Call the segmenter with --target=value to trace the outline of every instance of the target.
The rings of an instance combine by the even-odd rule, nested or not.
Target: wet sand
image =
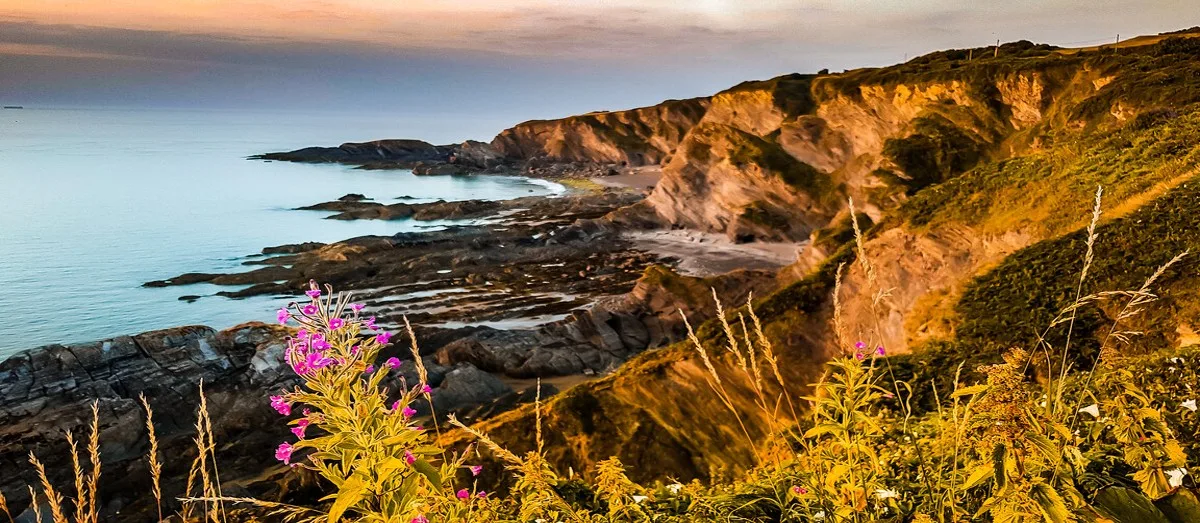
[[[682,274],[694,276],[711,276],[739,269],[763,269],[776,270],[795,261],[806,242],[766,242],[734,243],[723,235],[687,230],[630,231],[623,236],[634,242],[636,248],[664,257],[668,256],[680,259],[676,270]]]

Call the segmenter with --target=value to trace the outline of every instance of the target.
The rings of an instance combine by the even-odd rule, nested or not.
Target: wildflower
[[[865,355],[861,352],[856,352],[855,354],[855,358],[860,361],[864,359]]]
[[[311,422],[306,418],[304,418],[297,421],[297,426],[304,427],[310,426]],[[310,413],[309,412],[306,408],[304,413],[306,416]]]
[[[422,384],[422,388],[421,389],[422,393],[427,394],[431,394],[432,392],[432,388],[427,384]]]
[[[802,495],[807,494],[808,490],[804,487],[800,486],[793,486],[791,490],[797,495]]]
[[[477,465],[473,466],[470,466],[469,469],[472,475],[473,476],[477,476],[482,472],[483,468],[483,466]]]
[[[485,499],[487,496],[487,492],[485,491],[480,491],[477,493],[477,497],[481,499]]]
[[[389,342],[391,334],[385,331],[379,334],[374,338],[377,343],[381,345],[387,345]]]
[[[420,431],[424,430],[424,427],[420,425],[416,425],[416,426],[411,427],[411,430],[416,431]]]
[[[312,304],[308,304],[302,308],[302,312],[307,315],[313,315],[317,313],[318,309],[316,305]]]
[[[312,290],[306,291],[306,295],[307,295],[311,298],[315,299],[320,297],[322,292],[318,289],[310,289]]]
[[[311,409],[307,408],[305,408],[302,410],[302,414],[305,416],[309,416],[311,413]]]
[[[357,356],[361,350],[359,345],[353,345],[350,350],[350,354],[353,355]]]
[[[458,490],[456,494],[458,499],[465,500],[470,498],[470,492],[465,488]]]
[[[423,515],[418,515],[412,519],[410,523],[429,523],[427,518]]]
[[[886,354],[885,348],[882,346],[878,346],[875,351],[876,355],[881,356],[885,356]]]
[[[636,503],[641,503],[646,500],[648,499],[648,497],[643,495],[634,495],[630,497],[632,498],[632,500]]]
[[[349,305],[351,306],[350,307],[353,311],[357,312],[361,311],[364,307],[364,304],[358,303],[353,303]]]
[[[376,320],[377,319],[373,316],[367,319],[364,323],[365,326],[373,331],[379,330],[375,324]]]
[[[866,343],[862,341],[858,341],[855,345],[856,350],[861,351],[865,349],[867,345],[866,344]]]
[[[335,318],[330,318],[329,322],[329,326],[330,330],[338,330],[344,326],[344,322],[341,318],[333,317]]]
[[[412,418],[416,413],[416,411],[410,407],[404,406],[401,412],[402,416],[406,418]]]
[[[290,459],[294,449],[291,444],[285,442],[280,444],[275,453],[275,458],[286,464],[290,464]]]
[[[889,392],[885,392],[882,396],[886,399],[892,399],[895,397],[893,393]]]
[[[290,316],[290,314],[285,306],[285,308],[278,309],[277,314],[277,319],[280,325],[286,324]]]
[[[1182,486],[1184,477],[1188,474],[1187,469],[1182,467],[1167,471],[1166,472],[1168,479],[1168,485],[1173,488]]]
[[[404,459],[406,463],[411,466],[415,463],[416,459],[414,455],[407,449],[404,454]]]
[[[305,430],[307,425],[298,425],[290,430],[298,439],[304,439]]]
[[[899,496],[898,492],[894,490],[888,489],[879,489],[874,492],[876,497],[881,500],[885,500],[891,498],[895,498]]]
[[[1181,406],[1193,412],[1197,411],[1197,399],[1192,399],[1181,403]]]
[[[401,400],[397,400],[391,405],[391,410],[394,412],[398,411],[402,407]]]
[[[1080,408],[1078,412],[1090,414],[1093,418],[1098,418],[1100,414],[1099,408],[1097,404],[1094,403],[1086,407]]]
[[[287,416],[291,414],[291,405],[280,395],[270,396],[270,403],[272,408],[273,408],[282,415]]]
[[[315,350],[322,351],[330,348],[330,344],[322,337],[320,335],[314,334],[311,341],[311,347]]]
[[[368,365],[364,370],[365,375],[366,374],[370,374],[374,372],[375,370],[375,366],[373,365]]]
[[[393,357],[386,359],[385,364],[388,368],[393,369],[397,368],[401,365],[401,361],[396,357]]]
[[[334,360],[325,356],[324,354],[318,352],[314,352],[308,354],[304,363],[311,371],[319,370],[330,365]]]
[[[305,340],[308,336],[308,330],[302,328],[298,330],[296,337],[299,340]]]

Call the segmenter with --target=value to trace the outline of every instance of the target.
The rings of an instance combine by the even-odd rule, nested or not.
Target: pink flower
[[[407,449],[404,454],[404,459],[407,464],[411,466],[415,463],[416,459],[414,455]]]
[[[416,431],[420,431],[424,430],[424,427],[420,425],[415,426],[411,427],[411,430]]]
[[[291,414],[291,405],[280,395],[270,396],[270,405],[282,415],[287,416]]]
[[[486,491],[480,491],[477,493],[477,497],[481,499],[483,499],[487,497],[487,495]]]
[[[875,351],[878,356],[884,356],[886,353],[885,348],[882,346],[878,346]]]
[[[311,347],[315,350],[322,351],[330,348],[330,344],[319,334],[313,334],[310,339],[310,343]]]
[[[357,312],[361,311],[364,307],[364,304],[360,303],[353,303],[349,305],[351,306],[350,307],[353,311]]]
[[[306,291],[306,295],[314,299],[318,298],[322,295],[321,290],[315,288],[310,290]]]
[[[856,352],[855,354],[855,358],[860,361],[864,359],[865,355],[861,352]]]
[[[467,489],[464,488],[459,490],[456,494],[457,498],[463,500],[469,499],[471,495]]]
[[[397,400],[391,405],[391,409],[394,413],[395,412],[402,408],[401,400]]]
[[[363,324],[371,330],[374,331],[378,330],[377,326],[375,325],[376,319],[373,315],[367,319]]]
[[[373,365],[368,365],[364,371],[364,373],[369,374],[373,373],[375,370],[375,366]]]
[[[285,442],[280,444],[275,453],[275,457],[279,460],[286,464],[290,464],[290,459],[294,449],[291,444]]]
[[[309,408],[305,408],[302,410],[302,414],[305,416],[307,416],[311,414],[311,410]]]
[[[332,330],[338,330],[344,326],[344,320],[340,318],[330,318],[329,323],[329,328]]]
[[[299,329],[296,336],[298,340],[304,340],[308,337],[308,333],[307,330],[302,328],[303,329]]]
[[[471,472],[472,476],[478,476],[482,471],[483,470],[483,466],[477,465],[473,466],[470,466],[469,469]]]
[[[389,342],[391,334],[385,331],[378,334],[375,338],[376,342],[381,345],[387,345]]]
[[[429,523],[427,518],[423,515],[418,515],[412,519],[410,523]]]
[[[304,427],[310,426],[311,422],[306,418],[302,418],[304,419],[299,419],[297,422],[297,426]],[[308,409],[305,409],[304,415],[305,413],[306,417],[309,414]]]
[[[317,313],[318,309],[316,305],[310,303],[310,304],[306,305],[302,308],[302,312],[307,315],[314,315]]]
[[[314,352],[308,354],[304,364],[311,370],[319,370],[332,364],[334,360],[325,356],[324,354],[318,352]]]
[[[358,355],[360,351],[360,346],[356,345],[355,345],[351,347],[350,352],[351,355]]]
[[[793,486],[791,490],[792,490],[792,492],[798,495],[802,495],[807,493],[809,491],[805,488],[800,486]]]
[[[401,412],[402,416],[406,418],[412,418],[416,413],[416,411],[410,407],[404,406]]]
[[[859,341],[855,344],[855,348],[860,351],[866,348],[866,343],[862,341]]]
[[[290,316],[290,314],[286,308],[282,308],[277,311],[277,319],[280,325],[286,324]]]
[[[386,359],[385,364],[388,368],[393,369],[397,368],[401,365],[401,361],[396,357],[393,357]]]
[[[891,399],[894,398],[894,394],[890,392],[885,392],[883,395],[883,397],[887,399]]]
[[[422,393],[427,394],[431,394],[432,392],[432,388],[427,384],[422,384],[422,388],[421,389]]]
[[[290,430],[298,439],[304,439],[304,434],[306,429],[306,425],[298,425]]]

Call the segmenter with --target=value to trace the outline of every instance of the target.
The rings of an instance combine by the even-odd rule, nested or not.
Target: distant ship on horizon
[[[24,107],[19,105],[7,105],[2,107],[4,108],[2,109],[24,109]]]

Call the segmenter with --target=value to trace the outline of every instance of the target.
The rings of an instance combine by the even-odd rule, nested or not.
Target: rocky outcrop
[[[684,100],[673,100],[654,106],[624,111],[590,113],[557,120],[526,121],[500,133],[492,142],[493,148],[506,157],[523,160],[543,158],[559,162],[571,162],[617,164],[636,166],[661,163],[681,141],[688,131],[701,120],[709,103],[707,97]]]
[[[359,165],[378,163],[386,163],[398,165],[409,165],[422,161],[447,161],[452,153],[452,146],[437,146],[418,140],[395,139],[356,143],[345,143],[337,147],[309,147],[288,152],[267,153],[250,157],[250,159],[287,161],[309,163],[341,163]]]

